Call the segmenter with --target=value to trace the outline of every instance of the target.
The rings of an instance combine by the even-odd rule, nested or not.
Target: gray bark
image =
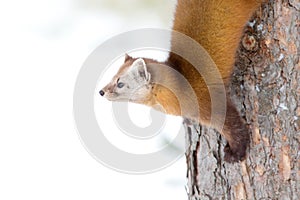
[[[274,0],[263,6],[255,15],[245,30],[237,57],[235,68],[230,87],[230,95],[252,130],[251,143],[246,160],[239,163],[231,164],[224,162],[224,154],[223,150],[226,142],[220,134],[213,130],[209,130],[185,120],[187,151],[186,149],[188,188],[189,199],[273,199],[291,199],[296,200],[300,199],[300,58],[300,0]]]

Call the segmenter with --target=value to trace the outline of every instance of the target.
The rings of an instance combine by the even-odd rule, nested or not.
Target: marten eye
[[[124,83],[120,82],[117,84],[118,89],[119,88],[123,88],[124,87]]]

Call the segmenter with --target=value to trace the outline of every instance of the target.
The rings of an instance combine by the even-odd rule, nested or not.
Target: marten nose
[[[105,92],[102,90],[100,90],[99,93],[101,96],[104,96]]]

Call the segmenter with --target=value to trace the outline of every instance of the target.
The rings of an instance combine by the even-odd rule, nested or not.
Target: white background
[[[174,1],[120,0],[88,0],[84,1],[78,0],[14,0],[0,2],[0,100],[0,199],[97,199],[145,199],[186,199],[185,184],[185,162],[183,158],[170,167],[159,172],[145,175],[129,175],[116,172],[101,165],[87,152],[81,143],[74,124],[72,110],[73,92],[75,80],[81,66],[93,49],[112,36],[125,31],[145,27],[152,27],[169,28],[171,23]]]

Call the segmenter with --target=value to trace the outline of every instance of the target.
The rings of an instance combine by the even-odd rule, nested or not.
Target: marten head
[[[151,96],[151,92],[152,88],[150,85],[151,75],[148,71],[146,66],[145,59],[141,58],[133,58],[126,54],[124,62],[117,73],[107,85],[103,89],[99,91],[99,94],[104,97],[111,101],[128,101],[138,103],[142,103],[149,100]]]

